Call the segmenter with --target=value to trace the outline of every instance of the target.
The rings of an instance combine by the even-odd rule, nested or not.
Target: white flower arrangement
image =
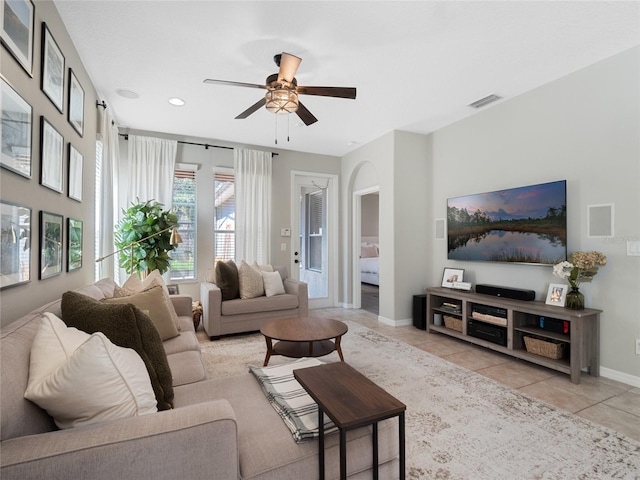
[[[578,288],[581,282],[589,282],[598,273],[598,267],[606,265],[606,256],[599,252],[593,250],[588,252],[575,252],[570,256],[569,261],[564,261],[557,264],[553,267],[553,274],[568,281],[572,288]]]

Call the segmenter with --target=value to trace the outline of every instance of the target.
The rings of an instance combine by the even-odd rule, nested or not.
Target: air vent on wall
[[[499,96],[494,94],[492,94],[485,97],[475,101],[468,106],[475,108],[480,108],[503,98]]]

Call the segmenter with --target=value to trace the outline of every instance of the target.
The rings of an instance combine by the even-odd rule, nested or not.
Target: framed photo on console
[[[442,281],[442,287],[453,288],[455,282],[463,282],[464,270],[462,269],[445,268]]]
[[[549,285],[549,287],[547,296],[545,304],[550,305],[564,307],[565,305],[566,297],[568,290],[568,285],[564,284],[557,284],[553,283]]]

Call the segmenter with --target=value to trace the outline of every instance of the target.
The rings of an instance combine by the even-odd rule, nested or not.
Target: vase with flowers
[[[606,266],[606,256],[600,252],[594,251],[586,252],[574,252],[567,261],[560,262],[553,267],[553,271],[554,275],[567,280],[571,287],[571,291],[567,293],[565,305],[568,308],[578,310],[584,309],[584,295],[579,291],[579,287],[582,282],[590,282],[597,273],[599,266]]]

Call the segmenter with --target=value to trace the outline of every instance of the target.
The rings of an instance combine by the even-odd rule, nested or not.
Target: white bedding
[[[361,282],[375,285],[379,285],[379,257],[371,257],[367,258],[360,258]]]

